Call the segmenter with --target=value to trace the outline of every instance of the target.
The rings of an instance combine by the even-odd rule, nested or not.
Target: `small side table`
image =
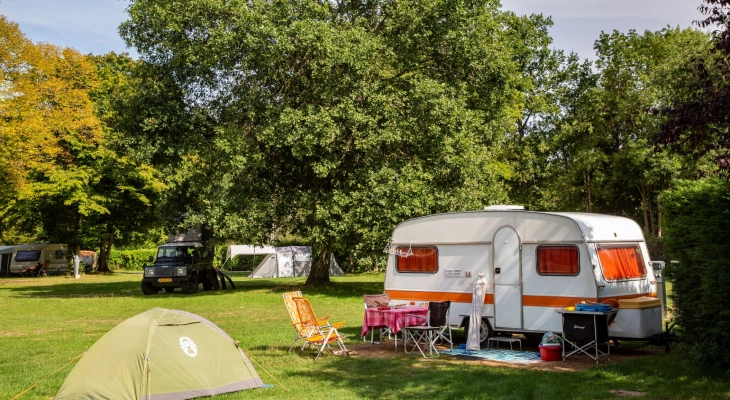
[[[495,347],[495,348],[499,348],[498,347],[499,342],[508,342],[510,345],[510,350],[513,351],[512,345],[516,342],[520,344],[520,351],[522,351],[521,346],[521,340],[517,338],[507,337],[490,337],[488,340],[487,345],[487,349],[488,351],[490,347],[490,343],[493,341],[496,342]]]

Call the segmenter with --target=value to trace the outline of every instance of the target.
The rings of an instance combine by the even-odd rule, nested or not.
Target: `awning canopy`
[[[276,254],[276,249],[272,246],[265,246],[243,245],[232,245],[228,247],[226,255],[226,260],[232,259],[234,257],[238,255],[257,255]]]

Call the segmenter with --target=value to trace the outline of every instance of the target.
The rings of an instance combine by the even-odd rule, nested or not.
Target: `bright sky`
[[[696,8],[702,4],[702,0],[502,0],[503,7],[519,14],[542,13],[553,17],[554,25],[551,31],[555,48],[576,52],[583,58],[594,58],[593,44],[601,31],[609,32],[615,29],[625,33],[632,28],[640,32],[647,30],[655,31],[667,26],[691,27],[692,21],[702,18]],[[19,24],[22,31],[33,41],[42,41],[74,48],[83,53],[103,54],[112,51],[127,52],[136,57],[136,51],[126,48],[117,31],[119,24],[127,18],[125,11],[128,0],[0,0],[0,14]]]

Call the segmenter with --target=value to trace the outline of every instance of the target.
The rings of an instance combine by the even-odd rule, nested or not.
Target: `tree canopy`
[[[16,25],[0,16],[0,43],[4,44],[0,53],[0,140],[3,156],[0,160],[0,182],[3,186],[0,212],[2,241],[21,242],[35,240],[68,243],[76,253],[82,246],[95,247],[112,226],[109,221],[127,221],[123,225],[127,230],[135,231],[133,208],[150,209],[149,196],[161,188],[155,169],[116,152],[109,144],[113,133],[104,122],[108,117],[99,107],[111,83],[105,82],[94,61],[73,50],[43,43],[34,44],[25,37]],[[118,81],[113,86],[119,88]]]
[[[198,196],[187,215],[212,221],[219,236],[263,243],[274,233],[291,232],[311,239],[317,261],[309,283],[327,281],[326,264],[331,253],[353,253],[359,263],[374,263],[394,225],[407,218],[438,212],[473,209],[506,199],[498,152],[510,120],[518,113],[519,86],[523,80],[517,73],[516,56],[506,44],[520,35],[513,16],[500,11],[496,2],[437,1],[422,3],[390,2],[315,2],[162,1],[144,0],[130,4],[130,20],[120,28],[127,42],[139,50],[143,60],[174,77],[169,83],[184,92],[185,110],[197,109],[213,121],[205,148],[197,147],[192,158],[176,160],[181,168],[188,168]]]

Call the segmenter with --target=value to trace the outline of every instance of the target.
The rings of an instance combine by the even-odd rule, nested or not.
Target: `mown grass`
[[[349,358],[326,355],[314,362],[311,357],[287,353],[293,331],[281,299],[281,292],[300,289],[304,279],[251,279],[233,275],[238,289],[184,295],[180,293],[143,296],[139,288],[140,275],[119,273],[111,275],[84,276],[79,281],[66,277],[34,278],[13,278],[0,280],[0,398],[11,398],[82,353],[111,328],[125,319],[154,307],[187,310],[211,320],[233,337],[252,358],[264,382],[274,384],[273,388],[251,390],[220,396],[224,399],[272,398],[312,399],[316,398],[445,399],[475,398],[515,399],[618,399],[610,390],[624,390],[646,392],[644,399],[697,399],[730,398],[730,375],[719,371],[705,370],[685,363],[683,350],[679,348],[669,354],[652,355],[622,362],[602,363],[599,367],[577,372],[553,371],[490,366],[447,357],[425,362],[417,357],[372,358],[364,354]],[[342,331],[350,336],[349,343],[358,343],[362,317],[362,294],[383,292],[382,275],[357,275],[334,279],[332,287],[303,290],[319,313],[331,313],[348,324]],[[46,399],[54,396],[73,365],[68,365],[25,394],[22,399]],[[282,383],[278,385],[263,369],[266,369]]]

